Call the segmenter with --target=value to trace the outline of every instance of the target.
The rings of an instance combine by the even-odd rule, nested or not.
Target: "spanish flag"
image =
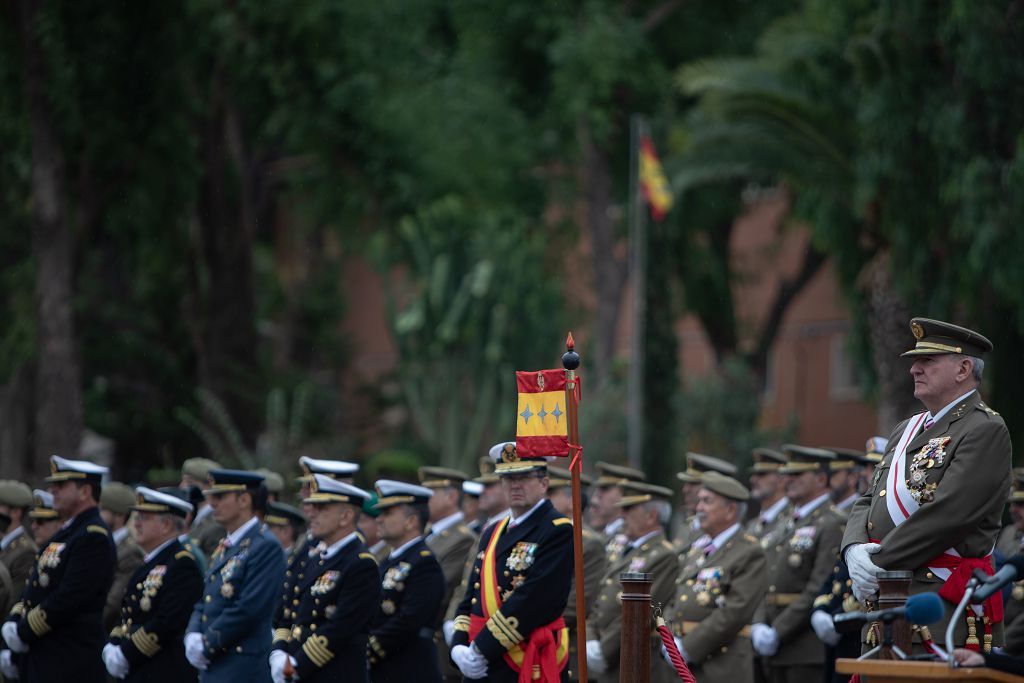
[[[552,369],[537,371],[516,371],[518,395],[516,442],[518,457],[558,456],[567,458],[569,451],[566,409],[565,374],[563,370]]]
[[[644,136],[640,138],[639,161],[639,178],[641,190],[649,205],[652,217],[656,221],[661,221],[670,209],[673,203],[671,190],[653,145],[649,137]]]

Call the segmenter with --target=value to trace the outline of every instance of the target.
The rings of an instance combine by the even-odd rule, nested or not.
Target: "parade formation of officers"
[[[912,570],[912,592],[935,591],[945,599],[947,622],[970,574],[1024,548],[1024,472],[1013,473],[1007,427],[977,394],[990,342],[972,330],[918,317],[911,322],[914,393],[927,410],[896,426],[890,439],[871,437],[863,451],[793,445],[754,449],[745,487],[735,465],[722,458],[688,452],[678,491],[652,483],[638,470],[599,461],[596,480],[588,477],[583,545],[585,614],[577,613],[573,565],[570,473],[542,458],[520,457],[513,442],[498,443],[481,459],[479,477],[442,467],[420,467],[418,484],[383,479],[368,491],[355,485],[358,464],[300,457],[300,508],[281,502],[285,482],[273,472],[228,470],[200,457],[185,462],[179,487],[154,488],[105,482],[106,467],[53,455],[47,491],[0,480],[0,606],[3,610],[0,674],[9,681],[334,681],[576,680],[576,633],[586,624],[585,654],[591,681],[619,681],[621,572],[652,573],[652,600],[662,609],[678,651],[700,682],[832,680],[835,657],[853,656],[879,638],[874,624],[862,634],[839,635],[832,622],[834,614],[873,608],[881,570]],[[966,647],[984,658],[995,647],[1024,655],[1024,581],[956,623],[954,647]],[[676,680],[658,633],[651,629],[652,681]],[[940,628],[915,628],[914,651],[927,652],[945,647]],[[998,531],[1008,498],[1012,524]]]

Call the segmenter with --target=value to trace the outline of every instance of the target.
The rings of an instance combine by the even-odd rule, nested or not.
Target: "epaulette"
[[[458,525],[458,530],[466,534],[471,534],[473,533],[469,528],[464,525]]]
[[[753,543],[759,543],[758,539],[748,534],[744,534],[743,537],[746,541]]]
[[[992,409],[983,402],[980,402],[977,407],[990,415],[995,416],[999,416],[1000,414]]]
[[[182,550],[175,554],[175,559],[180,559],[186,557],[194,561],[196,560],[195,556],[187,550]]]
[[[420,552],[420,556],[425,557],[430,557],[433,553],[429,550],[421,550]]]
[[[827,594],[823,594],[818,596],[813,602],[812,607],[815,608],[822,606],[827,605],[831,602],[831,595]]]
[[[377,559],[376,558],[373,554],[364,552],[359,554],[359,558],[369,559],[373,561],[374,561],[375,565],[377,563]]]
[[[100,533],[106,536],[109,536],[109,530],[103,526],[99,525],[90,525],[86,527],[88,532]]]
[[[571,520],[565,517],[561,517],[553,520],[553,524],[556,526],[567,524],[572,524]]]
[[[669,550],[674,550],[674,545],[673,547],[672,543],[665,539],[662,539],[661,542],[662,546]]]

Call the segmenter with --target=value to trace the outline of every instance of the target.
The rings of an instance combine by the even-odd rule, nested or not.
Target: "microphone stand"
[[[908,660],[908,655],[894,643],[893,626],[893,622],[897,617],[887,615],[881,619],[883,625],[882,634],[882,642],[867,652],[858,657],[858,660],[864,660],[872,657],[887,649],[894,653],[899,660]]]
[[[945,643],[948,650],[948,659],[950,668],[956,668],[957,665],[955,659],[952,655],[953,645],[953,635],[956,625],[966,609],[975,591],[979,585],[978,577],[972,577],[967,584],[964,595],[950,619],[945,634]]]

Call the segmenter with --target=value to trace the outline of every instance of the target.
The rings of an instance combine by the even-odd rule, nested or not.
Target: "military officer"
[[[688,451],[686,455],[687,467],[685,471],[677,473],[677,478],[681,483],[682,503],[673,520],[672,541],[679,553],[686,553],[695,542],[703,542],[707,540],[700,530],[699,520],[695,517],[697,495],[701,487],[701,477],[705,472],[714,471],[732,477],[738,472],[736,466],[720,458]]]
[[[9,572],[11,580],[11,596],[14,601],[20,596],[34,563],[37,547],[24,526],[29,522],[26,514],[33,503],[32,491],[24,483],[8,480],[0,482],[0,535],[0,564],[4,565]]]
[[[144,553],[129,531],[128,520],[132,507],[136,501],[136,495],[132,488],[120,482],[109,482],[104,485],[100,502],[100,512],[101,516],[110,529],[116,552],[115,572],[104,610],[104,632],[109,632],[119,620],[122,600],[131,577],[142,563]]]
[[[42,548],[60,528],[62,524],[62,520],[54,507],[53,496],[48,492],[36,488],[33,492],[33,507],[29,510],[30,525],[33,541],[38,548]]]
[[[263,527],[255,511],[264,506],[266,493],[261,475],[246,471],[214,469],[209,471],[209,488],[204,490],[216,523],[224,527],[226,534],[210,558],[202,599],[195,603],[184,639],[185,653],[189,662],[201,672],[200,679],[203,683],[223,681],[269,681],[265,658],[271,642],[271,615],[283,581],[285,563],[276,538]]]
[[[220,540],[224,538],[225,532],[224,528],[214,520],[211,514],[213,510],[205,499],[200,496],[190,529],[191,537],[207,558],[214,552]],[[178,487],[186,489],[192,487],[203,488],[208,484],[209,472],[213,469],[221,469],[220,464],[207,458],[190,458],[183,463],[181,481]]]
[[[462,483],[462,501],[461,508],[466,527],[477,537],[482,529],[483,520],[480,515],[479,506],[479,502],[480,496],[483,490],[483,485],[477,481],[468,480]]]
[[[759,609],[750,633],[754,648],[770,665],[772,680],[781,683],[821,679],[825,652],[810,625],[811,610],[823,583],[832,571],[842,534],[841,517],[830,504],[828,464],[836,457],[831,451],[794,445],[784,445],[783,449],[790,457],[790,462],[778,471],[786,477],[786,493],[794,508],[786,527],[787,539],[772,554],[768,568],[769,586],[763,609]]]
[[[615,505],[623,496],[622,484],[632,481],[646,482],[646,474],[641,470],[599,461],[595,465],[598,477],[593,486],[589,510],[589,522],[603,537],[610,562],[615,562],[627,541],[622,533],[623,519],[623,511]]]
[[[379,564],[387,557],[391,549],[387,541],[381,535],[378,519],[381,511],[376,508],[377,496],[375,492],[369,492],[371,496],[362,506],[359,525],[364,537],[364,542],[368,550]]]
[[[1009,506],[1012,523],[1003,529],[996,544],[996,552],[1004,559],[1024,552],[1024,468],[1014,468],[1014,488],[1010,496]],[[1014,582],[1004,608],[1005,642],[1003,649],[1007,654],[1018,656],[1024,654],[1024,579]]]
[[[19,602],[15,604],[1,632],[11,652],[20,654],[17,665],[21,680],[27,683],[66,680],[103,682],[106,674],[100,656],[103,645],[102,612],[114,571],[115,553],[109,530],[100,516],[97,505],[101,494],[101,480],[108,470],[91,462],[51,456],[51,475],[45,479],[49,483],[55,511],[65,523],[41,550]]]
[[[173,496],[183,501],[190,503],[190,511],[185,515],[182,533],[177,537],[183,549],[191,554],[195,560],[199,568],[201,576],[205,577],[208,565],[206,556],[198,545],[190,536],[190,525],[194,514],[197,498],[193,493],[194,488],[198,494],[198,498],[202,497],[201,491],[194,487],[187,489],[176,487],[162,487],[156,490],[161,493]]]
[[[880,436],[873,436],[868,439],[865,446],[864,465],[861,471],[861,477],[862,481],[858,484],[858,489],[863,492],[867,491],[873,479],[875,469],[882,461],[887,450],[888,444],[888,439]]]
[[[289,504],[278,502],[269,502],[268,507],[268,512],[264,519],[267,527],[279,542],[286,560],[290,560],[292,555],[299,551],[305,535],[307,520],[304,514],[297,508]]]
[[[128,681],[167,682],[196,681],[196,671],[186,660],[182,640],[193,606],[203,593],[203,578],[194,557],[183,548],[177,537],[184,531],[185,517],[194,508],[191,504],[175,496],[139,486],[136,492],[137,500],[131,508],[135,513],[132,519],[136,539],[145,554],[143,562],[131,577],[122,602],[119,618],[103,651],[103,660],[110,676]]]
[[[370,679],[375,683],[403,683],[410,681],[439,682],[441,678],[434,638],[434,632],[445,589],[445,581],[441,565],[422,537],[429,515],[428,501],[437,490],[390,480],[378,480],[375,485],[378,496],[376,507],[382,512],[378,518],[382,535],[393,549],[381,566],[381,599],[370,625],[369,644]]]
[[[310,530],[319,543],[314,555],[307,560],[305,578],[294,586],[287,622],[275,628],[269,661],[271,675],[275,683],[282,683],[293,675],[305,683],[341,680],[367,681],[367,639],[370,620],[380,601],[380,579],[376,562],[359,537],[356,526],[362,504],[370,497],[366,491],[323,474],[313,474],[309,484],[310,494],[302,501],[309,508]]]
[[[521,671],[539,673],[541,681],[559,678],[567,663],[568,637],[562,614],[566,605],[573,568],[571,521],[555,511],[546,495],[548,485],[547,464],[544,458],[520,457],[515,444],[507,443],[497,455],[496,472],[508,497],[512,515],[485,529],[480,539],[469,585],[457,611],[451,658],[467,679],[485,679],[496,683],[519,681]]]
[[[284,492],[285,485],[283,477],[278,473],[267,468],[259,468],[253,471],[264,476],[264,484],[267,490],[267,500],[268,504],[279,501]]]
[[[608,561],[601,535],[585,525],[582,530],[582,538],[584,569],[584,587],[585,613],[582,618],[585,621],[592,608],[599,590],[601,580],[607,570]],[[548,466],[549,480],[548,497],[556,511],[568,518],[572,519],[572,502],[571,473],[566,469]],[[576,647],[577,623],[580,618],[577,612],[575,578],[574,577],[563,616],[569,632],[570,649],[567,675],[570,681],[578,680]],[[591,486],[594,482],[589,476],[581,474],[581,486]],[[582,514],[586,512],[586,497],[581,493]]]
[[[664,534],[671,517],[671,489],[646,483],[630,481],[622,484],[624,496],[615,504],[624,511],[623,532],[628,540],[619,559],[609,562],[609,567],[602,580],[599,595],[587,622],[586,654],[588,663],[588,673],[603,683],[612,683],[619,680],[619,663],[621,624],[621,608],[618,598],[620,589],[619,576],[622,572],[642,572],[654,574],[651,596],[654,604],[667,604],[672,596],[679,568],[677,553]],[[667,672],[656,667],[652,680],[671,680]],[[651,641],[652,654],[655,658],[660,650],[660,639],[654,634]]]
[[[837,511],[847,516],[854,503],[864,492],[858,488],[861,482],[860,472],[867,461],[863,453],[852,449],[833,447],[826,448],[836,456],[829,464],[830,479],[829,484],[833,504]]]
[[[890,438],[888,452],[875,473],[870,490],[853,506],[843,541],[844,559],[849,567],[855,596],[870,599],[877,591],[877,572],[884,570],[914,571],[910,592],[935,591],[945,600],[946,618],[930,629],[937,643],[944,644],[946,625],[974,569],[992,570],[990,554],[998,532],[1004,503],[1010,491],[1012,451],[1008,431],[1001,417],[981,400],[978,390],[984,366],[983,355],[992,349],[991,342],[974,331],[937,320],[914,318],[910,324],[917,344],[904,355],[914,359],[910,371],[914,381],[914,395],[928,409],[897,426]],[[946,649],[963,646],[989,648],[1002,644],[1002,623],[996,623],[1000,610],[995,598],[985,603],[980,617],[971,610],[955,625],[954,640]]]
[[[702,532],[712,540],[703,548],[692,548],[681,561],[682,570],[676,580],[676,593],[668,604],[665,614],[675,636],[677,648],[701,683],[741,683],[754,681],[753,654],[750,641],[750,621],[767,586],[766,561],[758,540],[742,532],[741,523],[750,492],[733,478],[711,471],[702,475],[702,487],[698,494],[697,513]]]

